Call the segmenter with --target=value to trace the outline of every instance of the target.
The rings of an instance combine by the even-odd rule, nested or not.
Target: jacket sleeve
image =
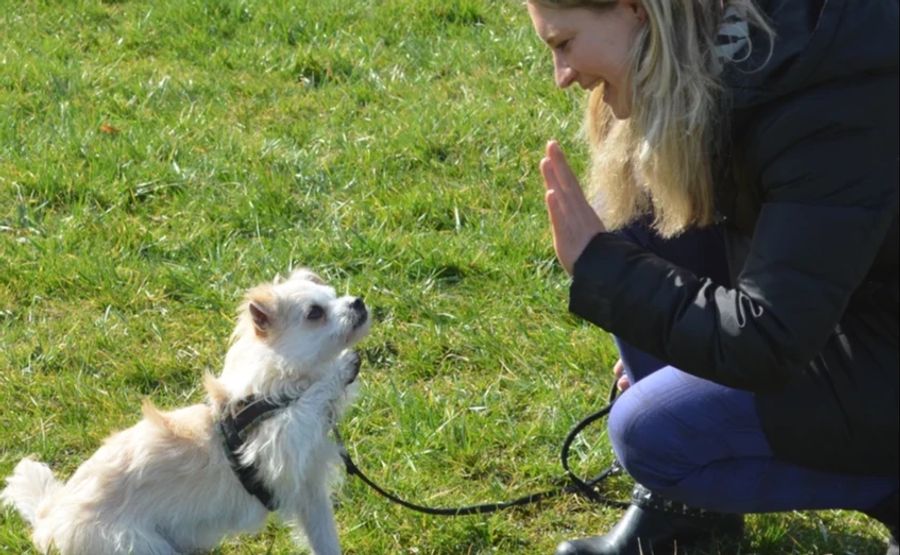
[[[852,294],[864,279],[898,210],[898,143],[897,74],[866,84],[851,84],[830,92],[825,107],[840,107],[840,112],[825,112],[813,93],[801,95],[771,111],[755,131],[747,157],[763,199],[748,255],[733,287],[725,287],[671,264],[616,235],[605,233],[595,236],[575,264],[570,292],[570,311],[610,331],[635,346],[687,372],[728,386],[757,391],[776,389],[820,352],[841,318]]]

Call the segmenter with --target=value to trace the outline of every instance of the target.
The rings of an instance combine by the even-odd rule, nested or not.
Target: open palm
[[[550,141],[547,146],[545,157],[539,162],[546,189],[545,198],[551,225],[554,246],[558,259],[565,270],[571,275],[576,261],[592,238],[598,233],[605,231],[603,224],[587,200],[560,147],[556,141]]]

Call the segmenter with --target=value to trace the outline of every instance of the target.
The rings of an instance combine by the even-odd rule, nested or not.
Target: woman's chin
[[[610,109],[617,120],[624,120],[629,118],[631,113],[631,107],[627,103],[621,102],[619,100],[614,94],[606,93],[604,96],[604,101]]]

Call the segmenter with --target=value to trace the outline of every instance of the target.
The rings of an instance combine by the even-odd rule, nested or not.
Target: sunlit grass
[[[373,477],[414,502],[447,506],[507,499],[547,488],[561,476],[557,449],[570,426],[604,402],[615,352],[607,334],[567,315],[567,280],[553,257],[536,166],[546,139],[560,138],[580,169],[584,159],[577,141],[581,98],[552,88],[548,56],[532,33],[520,2],[503,0],[278,2],[273,0],[3,1],[0,21],[0,476],[6,476],[21,457],[33,453],[65,477],[113,430],[133,424],[144,396],[165,407],[200,401],[199,376],[220,366],[236,305],[244,289],[297,265],[311,266],[339,288],[366,297],[377,322],[364,344],[363,395],[342,426],[352,453]],[[353,479],[338,493],[341,538],[347,553],[550,553],[561,539],[606,530],[619,514],[570,497],[492,516],[450,519],[422,516],[386,503]],[[835,512],[752,517],[746,542],[721,553],[868,553],[882,550],[883,531],[856,514]],[[292,553],[289,531],[274,520],[259,536],[229,540],[219,553]],[[609,463],[610,453],[600,425],[578,443],[574,462],[585,475]],[[0,553],[29,553],[27,530],[16,514],[0,512]],[[627,496],[629,483],[618,478],[610,493]]]

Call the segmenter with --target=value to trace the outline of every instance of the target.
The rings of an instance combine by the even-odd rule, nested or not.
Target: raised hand
[[[556,141],[549,141],[546,150],[546,156],[539,162],[546,189],[545,198],[552,230],[554,249],[563,268],[571,275],[576,261],[592,238],[598,233],[605,231],[603,224],[587,200],[561,149]]]

